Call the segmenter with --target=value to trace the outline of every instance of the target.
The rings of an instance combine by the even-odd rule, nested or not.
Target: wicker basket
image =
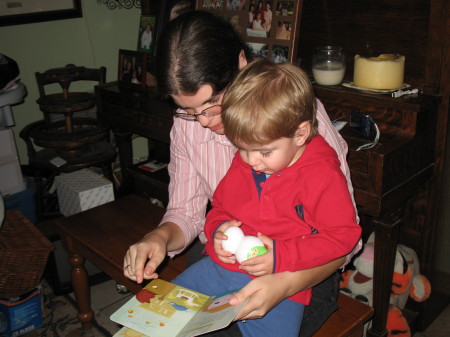
[[[6,210],[5,221],[0,230],[0,298],[12,298],[24,294],[39,285],[46,265],[49,254],[53,250],[53,246],[47,238],[23,215],[21,211],[13,210]]]

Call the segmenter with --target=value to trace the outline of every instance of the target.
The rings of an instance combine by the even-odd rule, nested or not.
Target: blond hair
[[[258,59],[245,67],[238,75],[227,89],[224,95],[222,103],[222,119],[226,136],[236,145],[243,143],[251,145],[263,145],[280,138],[293,138],[300,123],[307,121],[311,122],[311,134],[308,140],[317,134],[316,109],[315,98],[312,85],[306,74],[299,68],[288,63],[274,64],[265,59]]]

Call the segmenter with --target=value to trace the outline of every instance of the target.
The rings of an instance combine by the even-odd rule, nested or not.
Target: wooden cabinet
[[[170,139],[169,135],[172,124],[172,113],[169,107],[162,103],[156,92],[150,90],[145,92],[136,92],[126,88],[121,88],[117,82],[112,82],[96,87],[96,94],[99,120],[110,127],[114,134],[118,150],[122,176],[122,183],[118,192],[119,196],[129,194],[133,192],[145,197],[153,197],[167,203],[168,199],[168,189],[169,177],[166,169],[151,172],[138,168],[143,163],[133,164],[133,153],[132,138],[134,134],[148,138],[149,160],[156,160],[160,162],[168,163],[170,158],[169,149]]]
[[[338,118],[348,121],[351,111],[359,111],[372,117],[381,133],[378,144],[371,149],[357,151],[358,147],[370,141],[355,135],[347,126],[341,131],[349,146],[348,160],[354,191],[354,196],[360,215],[365,239],[373,230],[376,234],[374,277],[374,307],[375,311],[369,336],[385,336],[385,330],[395,254],[399,236],[399,229],[413,225],[404,223],[405,205],[422,189],[428,187],[434,175],[436,155],[435,151],[438,108],[440,101],[439,97],[427,95],[417,95],[413,97],[392,98],[384,95],[362,93],[341,87],[331,88],[315,86],[316,95],[323,103],[332,120]],[[433,223],[427,223],[418,234],[429,238],[436,229]],[[412,242],[403,242],[409,246],[414,246]],[[420,252],[421,247],[413,247]]]
[[[363,142],[344,130],[343,134],[349,145],[348,160],[355,189],[355,199],[360,209],[361,221],[365,236],[373,229],[376,233],[374,304],[375,314],[369,336],[386,336],[385,328],[393,255],[397,241],[412,248],[418,253],[422,272],[430,278],[432,266],[433,245],[438,234],[437,223],[439,189],[443,181],[443,162],[448,120],[450,83],[450,45],[448,37],[450,32],[450,0],[412,0],[407,2],[385,0],[341,1],[325,0],[321,1],[304,0],[300,32],[298,57],[304,70],[311,75],[311,60],[316,48],[323,45],[337,45],[342,47],[347,57],[345,81],[353,81],[354,55],[373,56],[382,53],[394,53],[405,55],[405,82],[420,90],[421,94],[416,97],[392,98],[388,96],[354,91],[341,87],[328,88],[315,85],[316,95],[324,104],[332,119],[348,114],[355,109],[371,116],[379,126],[381,133],[380,144],[371,150],[354,151]]]

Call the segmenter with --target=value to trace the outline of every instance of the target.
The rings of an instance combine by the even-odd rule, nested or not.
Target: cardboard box
[[[11,129],[0,129],[0,193],[5,196],[23,191],[26,187],[26,182],[22,174],[13,133]]]
[[[5,209],[20,210],[34,225],[37,221],[36,198],[36,193],[37,189],[36,184],[32,179],[27,179],[27,187],[24,191],[20,192],[4,197]]]
[[[114,200],[114,194],[112,182],[88,169],[83,169],[81,170],[66,174],[62,174],[56,177],[55,180],[60,211],[64,216],[69,216],[106,203]]]
[[[4,337],[15,337],[20,336],[35,330],[41,327],[43,322],[42,313],[41,288],[37,288],[22,296],[7,300],[0,299],[0,335]]]

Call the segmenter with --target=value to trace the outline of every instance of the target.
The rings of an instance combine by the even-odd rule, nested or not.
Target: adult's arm
[[[349,191],[353,199],[353,188],[350,175],[350,172],[347,161],[348,146],[346,142],[340,134],[335,128],[332,123],[323,105],[320,100],[316,99],[316,117],[318,121],[318,127],[319,133],[336,152],[339,160],[341,164],[340,167],[346,178]]]
[[[201,144],[193,144],[191,140],[196,139],[195,134],[201,126],[197,123],[175,118],[173,126],[171,130],[170,162],[168,168],[170,177],[169,190],[169,201],[166,212],[161,222],[161,225],[165,223],[176,223],[184,236],[184,245],[173,250],[168,248],[169,257],[172,257],[184,250],[203,230],[205,219],[205,215],[208,197],[205,184],[199,175],[195,156],[193,147]]]
[[[165,258],[167,254],[167,251],[181,249],[184,245],[185,239],[183,233],[177,224],[171,222],[167,222],[160,225],[159,227],[145,235],[144,238],[131,246],[126,253],[124,259],[124,275],[140,284],[145,279],[153,279],[158,277],[156,270]]]
[[[171,139],[171,160],[169,164],[170,183],[169,188],[169,203],[165,214],[158,228],[150,232],[140,241],[130,246],[124,258],[124,275],[139,283],[144,279],[157,278],[156,269],[168,253],[171,257],[180,252],[199,235],[203,228],[207,198],[204,189],[204,184],[201,183],[187,152],[187,146],[192,146],[187,140],[193,131],[189,127],[196,124],[180,123],[181,119],[175,119],[170,135]]]
[[[345,261],[345,256],[327,264],[309,269],[292,272],[285,272],[265,275],[254,279],[230,298],[229,303],[235,305],[240,303],[248,298],[250,300],[244,306],[234,320],[250,319],[261,318],[271,309],[281,301],[300,291],[310,288],[324,280],[338,269]]]

